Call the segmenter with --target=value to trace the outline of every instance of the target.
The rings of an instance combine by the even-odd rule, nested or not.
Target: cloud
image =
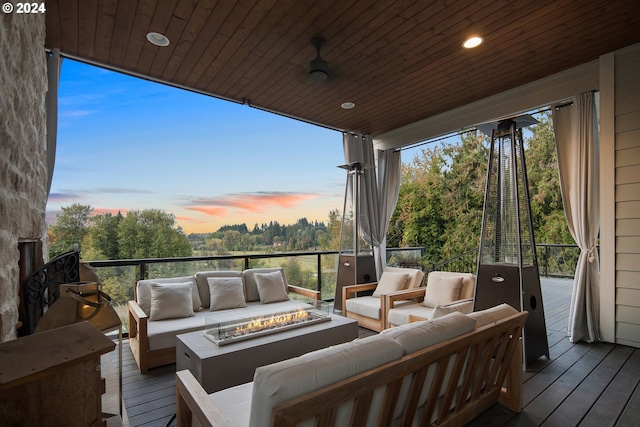
[[[227,216],[227,209],[223,207],[211,206],[192,206],[187,208],[187,209],[203,213],[210,216],[223,217]]]
[[[190,204],[195,205],[188,208],[189,209],[199,211],[210,215],[214,215],[218,216],[222,215],[224,208],[234,208],[256,213],[261,213],[265,212],[267,207],[272,206],[277,206],[288,209],[295,207],[300,202],[317,197],[317,195],[312,193],[272,192],[258,192],[254,193],[231,194],[210,198],[197,198],[192,200]]]
[[[86,195],[83,193],[79,193],[70,191],[68,192],[57,192],[49,194],[49,201],[58,203],[73,202],[77,202],[86,199]]]

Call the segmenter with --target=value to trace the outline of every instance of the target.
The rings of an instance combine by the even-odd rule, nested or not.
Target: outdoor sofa
[[[267,316],[297,309],[307,305],[304,301],[289,298],[288,293],[300,295],[310,300],[320,300],[320,292],[288,284],[284,270],[280,268],[258,268],[241,271],[209,271],[199,272],[192,276],[142,280],[138,281],[135,290],[135,300],[128,302],[129,322],[129,339],[130,347],[140,371],[145,372],[150,368],[176,363],[176,335],[205,329],[205,317],[212,315],[216,322],[224,322],[259,316]]]
[[[188,370],[178,371],[176,381],[178,426],[228,426],[245,427],[311,425],[339,426],[402,425],[464,425],[498,401],[518,413],[522,406],[522,349],[520,338],[527,314],[503,304],[486,310],[467,315],[455,312],[433,320],[417,322],[386,330],[376,335],[308,353],[301,356],[261,367],[255,371],[253,382],[232,387],[208,395]]]

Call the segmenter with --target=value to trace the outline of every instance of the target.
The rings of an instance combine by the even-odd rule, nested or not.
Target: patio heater
[[[373,282],[377,278],[372,248],[362,239],[363,227],[369,227],[370,212],[361,208],[367,204],[361,203],[361,189],[365,169],[372,167],[361,162],[352,162],[338,167],[348,171],[346,184],[340,235],[340,246],[338,260],[337,279],[334,303],[334,310],[342,310],[342,288],[349,285]]]
[[[474,311],[482,310],[502,303],[506,303],[521,311],[525,310],[529,312],[523,333],[525,363],[529,363],[544,355],[549,359],[549,353],[532,221],[522,132],[522,128],[538,122],[530,114],[479,126],[480,130],[487,135],[491,132],[491,143],[487,176],[478,262]]]

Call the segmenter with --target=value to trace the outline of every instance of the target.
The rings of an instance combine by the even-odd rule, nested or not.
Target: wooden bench
[[[282,403],[273,408],[270,426],[292,426],[309,419],[315,419],[316,425],[336,426],[337,407],[351,400],[350,426],[363,425],[373,407],[372,400],[375,391],[384,390],[384,399],[378,414],[377,425],[389,425],[401,408],[401,425],[409,426],[416,417],[422,425],[460,426],[469,422],[497,402],[505,404],[509,409],[519,412],[522,406],[522,359],[521,332],[528,313],[520,312],[454,338],[404,356],[399,359]],[[177,372],[177,426],[190,426],[194,416],[202,426],[218,426],[231,425],[207,394],[188,371]],[[410,381],[408,393],[400,393],[404,382]],[[419,400],[426,389],[427,397],[422,405]]]

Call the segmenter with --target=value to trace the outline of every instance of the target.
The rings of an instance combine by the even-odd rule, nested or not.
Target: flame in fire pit
[[[288,325],[305,321],[308,319],[309,315],[308,311],[304,309],[300,309],[294,312],[291,312],[276,314],[266,318],[262,316],[251,320],[246,324],[237,326],[235,332],[236,335],[244,335],[270,329]]]

